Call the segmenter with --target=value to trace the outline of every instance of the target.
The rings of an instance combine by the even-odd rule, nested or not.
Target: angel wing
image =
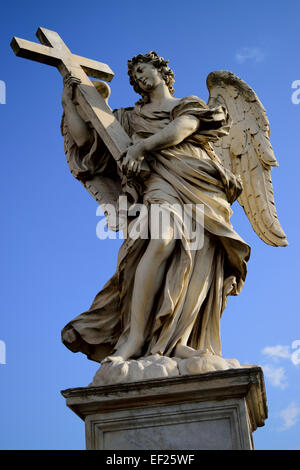
[[[278,166],[269,138],[270,134],[269,122],[264,108],[256,94],[244,81],[231,72],[222,70],[210,73],[207,78],[207,86],[210,94],[208,104],[211,108],[221,104],[226,107],[232,121],[232,126],[228,135],[213,143],[214,149],[225,167],[241,178],[243,186],[243,190],[238,200],[245,212],[254,230],[265,243],[274,246],[284,246],[288,245],[285,234],[279,222],[275,206],[272,182],[270,173],[273,166]]]

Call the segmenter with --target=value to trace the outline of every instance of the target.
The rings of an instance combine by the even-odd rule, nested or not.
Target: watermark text
[[[6,85],[4,81],[2,80],[0,80],[0,104],[6,104]]]
[[[292,89],[294,89],[296,90],[292,93],[291,98],[292,103],[297,105],[298,104],[300,103],[300,80],[294,80],[291,86]]]
[[[4,341],[2,340],[0,340],[0,364],[6,364],[6,345]]]
[[[98,223],[96,229],[96,234],[99,239],[125,239],[130,238],[134,240],[141,239],[161,240],[178,239],[182,240],[187,250],[197,250],[202,248],[204,239],[204,208],[203,204],[174,204],[166,203],[136,204],[129,206],[126,196],[120,196],[117,205],[107,204],[97,207],[96,215],[102,217]]]

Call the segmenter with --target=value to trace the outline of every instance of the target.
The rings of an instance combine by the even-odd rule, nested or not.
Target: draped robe
[[[250,248],[233,229],[230,220],[232,212],[230,206],[237,198],[242,190],[241,184],[238,178],[222,166],[210,143],[226,135],[229,129],[229,117],[226,110],[220,106],[211,110],[199,97],[191,96],[181,99],[171,111],[144,111],[143,106],[117,110],[115,114],[134,143],[153,135],[179,116],[188,115],[196,116],[200,122],[198,130],[177,145],[150,153],[147,158],[151,171],[143,183],[140,199],[149,209],[154,204],[159,204],[162,209],[171,212],[175,220],[182,222],[182,212],[175,209],[186,204],[202,205],[204,212],[202,225],[195,219],[196,229],[204,234],[202,248],[191,250],[190,241],[183,232],[181,239],[176,240],[175,247],[167,263],[163,281],[153,301],[153,307],[144,334],[143,355],[158,354],[172,356],[177,344],[183,342],[196,350],[207,350],[214,354],[221,355],[220,329],[220,319],[226,304],[227,296],[240,294],[246,275],[246,266],[250,253]],[[89,310],[83,313],[67,324],[62,333],[62,341],[71,350],[84,352],[91,360],[100,361],[120,346],[127,340],[130,329],[132,294],[136,270],[150,240],[140,238],[134,239],[128,237],[120,248],[116,273],[96,296]],[[69,163],[72,171],[78,179],[99,174],[112,174],[116,169],[110,153],[104,150],[95,132],[93,146],[80,152],[72,140],[65,123],[63,123],[63,134],[69,145]],[[70,342],[67,333],[72,330],[74,338]]]

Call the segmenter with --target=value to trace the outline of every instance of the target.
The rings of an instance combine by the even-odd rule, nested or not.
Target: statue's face
[[[149,92],[157,87],[160,83],[164,81],[158,69],[154,67],[151,63],[140,62],[135,65],[133,72],[134,77],[138,84],[140,88],[146,92]]]

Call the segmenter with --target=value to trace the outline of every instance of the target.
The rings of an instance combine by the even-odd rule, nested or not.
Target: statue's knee
[[[149,250],[150,250],[153,257],[157,256],[161,258],[162,256],[165,257],[169,256],[173,250],[175,246],[175,240],[172,238],[161,238],[163,239],[154,240],[152,239],[150,243]]]

